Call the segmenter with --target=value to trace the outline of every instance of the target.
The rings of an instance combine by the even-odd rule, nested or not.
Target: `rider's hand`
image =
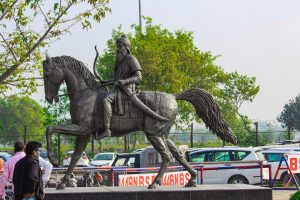
[[[127,84],[126,80],[120,80],[116,81],[117,83],[117,85],[119,85],[123,86]]]

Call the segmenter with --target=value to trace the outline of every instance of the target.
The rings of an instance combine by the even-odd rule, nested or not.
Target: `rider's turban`
[[[120,44],[123,45],[129,50],[131,46],[131,42],[130,41],[127,37],[126,35],[122,35],[118,40],[117,38],[116,44]]]

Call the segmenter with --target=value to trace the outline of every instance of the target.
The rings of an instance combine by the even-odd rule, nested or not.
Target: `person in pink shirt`
[[[5,198],[5,187],[7,183],[8,182],[12,182],[13,175],[15,164],[26,155],[24,152],[24,145],[22,142],[18,141],[17,141],[14,146],[14,150],[15,154],[11,158],[7,160],[4,166],[3,173],[0,182],[0,200],[4,200]]]

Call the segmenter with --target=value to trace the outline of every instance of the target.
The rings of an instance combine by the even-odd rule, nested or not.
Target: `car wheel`
[[[285,185],[287,184],[290,179],[289,185],[288,183],[288,186],[293,186],[294,184],[293,180],[291,180],[290,181],[291,175],[287,173],[287,174],[284,175],[282,179],[282,184]],[[299,184],[299,178],[295,173],[294,175],[295,179],[298,184]]]
[[[228,184],[249,184],[248,180],[243,176],[239,175],[238,175],[231,177],[228,182]]]

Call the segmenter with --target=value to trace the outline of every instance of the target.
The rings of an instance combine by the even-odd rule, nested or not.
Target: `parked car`
[[[112,164],[112,166],[125,166],[135,168],[157,167],[161,166],[162,160],[160,154],[155,150],[153,146],[150,146],[145,148],[134,151],[136,152],[130,153],[126,153],[118,154]],[[173,157],[171,164],[172,165],[178,165],[178,161],[177,163]]]
[[[292,146],[286,147],[282,146],[284,147],[277,147],[268,149],[271,150],[276,150],[289,151],[293,151],[300,152],[300,147],[298,146],[294,146],[290,147]]]
[[[93,159],[90,163],[90,165],[95,166],[111,166],[111,165],[116,157],[117,154],[116,153],[108,152],[106,153],[99,153],[95,155]]]
[[[189,162],[196,163],[200,163],[204,165],[204,169],[213,169],[211,170],[204,170],[204,184],[256,184],[260,183],[260,170],[256,168],[252,169],[226,169],[218,170],[217,168],[223,167],[234,166],[242,166],[257,165],[257,163],[241,163],[244,161],[261,161],[266,162],[266,161],[259,148],[250,148],[228,147],[223,148],[208,148],[204,149],[194,150],[188,153],[187,158]],[[268,173],[267,169],[263,169],[263,177]],[[241,161],[240,164],[236,162]]]
[[[89,166],[89,164],[90,162],[88,157],[87,157],[85,152],[83,152],[81,156],[76,165],[76,166],[81,167],[85,167]],[[68,151],[64,160],[63,161],[63,166],[69,166],[71,159],[72,156],[74,151]]]
[[[275,148],[273,149],[263,150],[262,152],[269,164],[271,164],[272,168],[272,179],[276,178],[275,177],[275,174],[278,167],[282,158],[286,154],[293,154],[300,155],[300,152],[294,151],[292,149],[288,148],[284,149],[279,149]],[[286,184],[290,178],[290,176],[287,170],[279,170],[277,175],[276,180],[278,180],[284,184]],[[299,183],[300,178],[300,174],[296,173],[295,176],[296,181]],[[284,161],[282,164],[282,167],[286,167],[286,163]]]
[[[5,152],[0,152],[0,159],[2,159],[4,163],[11,157],[11,155]]]
[[[48,157],[48,153],[46,149],[44,148],[39,149],[41,150],[40,153],[40,158],[41,156],[44,160],[49,161]]]

